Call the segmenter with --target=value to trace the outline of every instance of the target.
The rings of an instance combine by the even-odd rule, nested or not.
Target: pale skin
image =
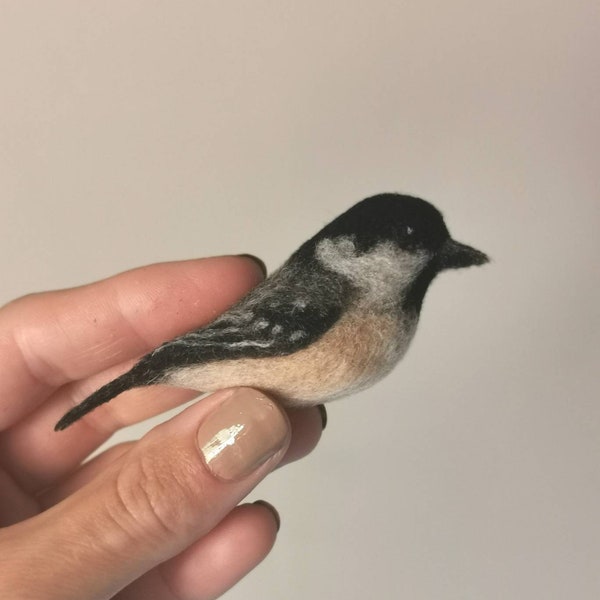
[[[238,504],[272,469],[308,454],[317,445],[323,426],[318,408],[287,412],[285,439],[267,461],[233,482],[218,479],[203,462],[196,441],[196,431],[213,411],[218,411],[228,392],[218,392],[190,406],[184,412],[150,431],[141,440],[115,446],[81,467],[82,462],[116,430],[167,410],[197,395],[191,391],[157,386],[132,391],[96,410],[62,433],[53,432],[54,424],[65,411],[102,384],[130,367],[134,360],[164,341],[211,320],[263,279],[259,266],[245,257],[221,257],[147,266],[81,288],[26,296],[0,309],[0,598],[38,600],[89,600],[110,599],[203,600],[220,596],[264,558],[275,542],[278,518],[265,504]]]

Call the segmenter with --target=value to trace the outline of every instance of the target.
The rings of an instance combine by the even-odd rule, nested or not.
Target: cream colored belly
[[[405,352],[412,338],[416,324],[405,324],[389,317],[368,314],[363,316],[344,317],[325,335],[309,347],[287,356],[267,358],[226,360],[185,368],[171,374],[166,382],[172,385],[208,392],[228,387],[245,386],[254,387],[274,394],[289,406],[303,406],[321,403],[366,387],[388,373]]]

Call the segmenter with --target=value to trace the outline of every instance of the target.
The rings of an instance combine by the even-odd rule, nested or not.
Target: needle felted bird
[[[300,247],[284,265],[232,307],[206,326],[166,342],[142,358],[132,369],[103,386],[65,414],[56,425],[55,430],[64,429],[98,406],[131,388],[164,384],[208,392],[227,387],[251,386],[272,394],[286,406],[308,406],[318,404],[365,388],[387,374],[405,353],[415,332],[425,294],[434,277],[442,270],[484,264],[489,260],[484,253],[452,239],[441,214],[432,204],[411,196],[387,193],[366,198],[335,219]]]

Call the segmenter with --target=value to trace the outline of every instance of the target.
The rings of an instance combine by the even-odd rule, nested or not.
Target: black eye
[[[412,226],[408,225],[406,225],[405,228],[405,232],[407,236],[412,236],[414,232],[414,228]]]

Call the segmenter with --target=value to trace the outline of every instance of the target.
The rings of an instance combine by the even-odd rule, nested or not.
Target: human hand
[[[260,281],[261,273],[255,262],[243,257],[225,257],[148,266],[81,288],[26,296],[0,309],[0,574],[0,598],[36,600],[156,599],[161,600],[205,599],[219,596],[264,558],[274,543],[278,525],[276,514],[265,503],[236,506],[271,469],[307,454],[317,444],[323,425],[318,408],[286,413],[258,391],[242,389],[220,391],[195,404],[138,440],[115,446],[81,466],[81,462],[118,429],[164,411],[196,396],[194,391],[156,387],[135,389],[115,402],[104,405],[64,432],[54,433],[53,426],[65,411],[162,341],[208,322]],[[226,440],[216,434],[230,428]],[[244,423],[242,431],[230,427]]]

